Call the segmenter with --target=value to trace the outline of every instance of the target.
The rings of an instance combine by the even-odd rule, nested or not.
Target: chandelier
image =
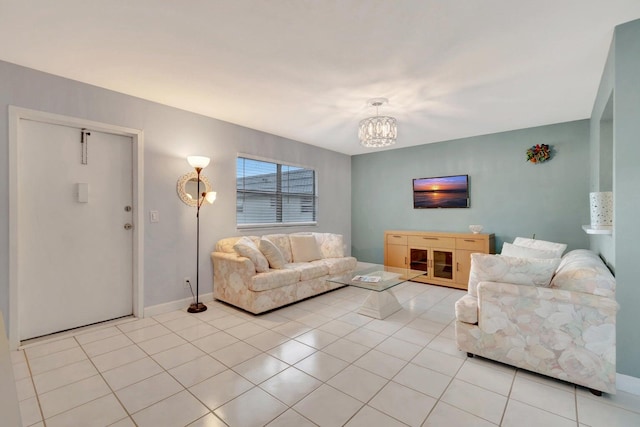
[[[388,102],[387,98],[375,98],[367,101],[368,105],[376,107],[376,116],[367,118],[360,121],[359,126],[359,137],[361,145],[368,148],[375,148],[389,146],[396,143],[397,133],[397,128],[396,119],[392,117],[378,115],[378,107]]]

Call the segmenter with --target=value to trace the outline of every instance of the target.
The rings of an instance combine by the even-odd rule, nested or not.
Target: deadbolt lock
[[[133,228],[133,225],[129,223],[127,223],[124,225],[124,229],[127,230],[129,230]]]
[[[130,206],[125,206],[124,209],[127,213],[128,212],[132,211],[132,207]]]

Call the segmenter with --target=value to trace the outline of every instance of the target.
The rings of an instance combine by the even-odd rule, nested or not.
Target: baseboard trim
[[[616,377],[616,386],[617,390],[622,391],[636,395],[640,396],[640,378],[635,377],[621,374],[617,372]]]
[[[193,301],[192,297],[182,299],[147,307],[144,308],[144,317],[150,317],[176,310],[182,309],[186,310]],[[213,292],[205,294],[201,294],[198,301],[206,303],[213,300]]]

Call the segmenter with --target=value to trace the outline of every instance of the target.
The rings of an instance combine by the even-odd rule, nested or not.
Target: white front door
[[[21,119],[19,123],[18,156],[18,235],[19,340],[22,340],[132,314],[133,310],[133,241],[132,138],[89,130],[86,143],[82,145],[82,129]]]

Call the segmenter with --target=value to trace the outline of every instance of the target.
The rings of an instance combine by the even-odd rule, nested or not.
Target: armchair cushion
[[[233,250],[234,249],[238,255],[248,258],[252,261],[255,266],[256,271],[260,273],[265,272],[269,270],[269,264],[267,260],[257,247],[253,241],[253,240],[248,237],[244,236],[237,241],[233,246]]]
[[[284,268],[287,269],[298,271],[300,275],[300,280],[303,281],[309,280],[325,276],[330,272],[327,266],[320,262],[316,261],[317,262],[308,262],[294,263],[286,264]]]
[[[468,293],[473,296],[477,296],[477,287],[479,282],[487,281],[492,282],[505,282],[520,285],[539,286],[548,287],[555,271],[560,263],[560,258],[552,259],[519,258],[497,255],[475,253],[471,255],[471,268],[468,286]]]
[[[562,243],[558,243],[541,240],[532,239],[520,237],[515,237],[513,244],[519,246],[537,249],[546,250],[550,250],[555,252],[558,258],[562,257],[562,255],[566,249],[568,245]]]
[[[581,292],[586,293],[613,298],[615,295],[615,278],[596,254],[587,250],[575,250],[568,253],[563,257],[561,262],[551,283],[552,287],[564,290]]]
[[[501,255],[522,258],[531,258],[548,259],[559,258],[557,251],[551,250],[538,249],[529,247],[521,246],[516,245],[505,242],[502,249]]]
[[[290,263],[293,261],[289,236],[289,234],[272,234],[268,235],[265,235],[262,237],[267,239],[275,245],[279,250],[283,256],[285,263]]]
[[[323,258],[340,258],[344,257],[344,246],[343,237],[341,234],[327,233],[314,233],[316,240],[321,252]]]
[[[282,269],[286,263],[284,257],[281,252],[275,244],[268,239],[263,237],[260,241],[259,248],[268,261],[271,268],[276,269]]]
[[[282,269],[280,270],[270,270],[269,272],[258,274],[252,277],[248,287],[249,290],[259,292],[279,288],[288,285],[296,285],[300,279],[300,271]]]
[[[322,255],[318,247],[315,237],[310,234],[291,234],[290,238],[292,254],[294,263],[308,262],[321,259]]]
[[[326,258],[320,261],[329,268],[329,275],[333,275],[343,273],[347,271],[355,269],[357,264],[357,260],[353,257],[344,257],[340,258]]]

